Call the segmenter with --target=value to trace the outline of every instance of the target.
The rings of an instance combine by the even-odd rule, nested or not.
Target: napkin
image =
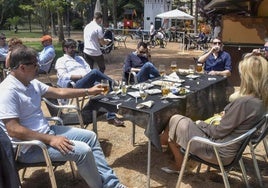
[[[155,101],[150,100],[142,103],[139,103],[136,107],[137,109],[146,108],[151,108],[153,106],[154,102]]]
[[[184,80],[180,79],[176,72],[172,72],[174,73],[169,74],[171,75],[165,76],[164,80],[175,82],[184,82]]]

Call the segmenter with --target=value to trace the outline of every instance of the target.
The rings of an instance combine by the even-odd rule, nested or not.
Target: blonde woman
[[[178,173],[181,167],[183,156],[180,152],[180,147],[186,148],[188,141],[194,136],[198,136],[208,138],[216,142],[225,142],[245,133],[267,113],[268,105],[268,63],[266,59],[261,56],[250,56],[241,61],[239,65],[239,69],[241,78],[241,82],[239,94],[240,96],[232,102],[227,105],[224,110],[224,114],[219,125],[216,126],[208,124],[203,121],[194,122],[189,118],[179,115],[172,116],[168,126],[161,136],[161,141],[162,145],[168,144],[175,158],[175,162],[173,166],[163,168],[161,169],[168,173]],[[194,144],[193,142],[190,152],[204,160],[217,164],[217,160],[212,147],[204,144]],[[235,156],[237,151],[239,148],[241,143],[227,147],[222,148],[218,151],[223,160],[223,164],[226,165],[230,163]]]

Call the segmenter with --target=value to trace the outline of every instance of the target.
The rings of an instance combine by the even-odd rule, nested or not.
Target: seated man
[[[3,63],[4,64],[6,57],[8,53],[9,48],[8,47],[7,43],[6,42],[6,37],[4,33],[0,33],[0,63]]]
[[[84,88],[93,87],[96,83],[100,83],[102,79],[109,80],[111,86],[113,80],[109,77],[103,73],[96,69],[91,69],[82,56],[76,55],[77,51],[76,50],[77,48],[76,41],[71,39],[67,39],[67,40],[63,42],[62,47],[63,51],[65,54],[56,61],[55,69],[57,70],[58,81],[57,84],[61,87],[70,87],[72,82],[74,82],[76,88]],[[118,126],[123,126],[124,122],[119,120],[114,113],[107,113],[107,117],[108,123]],[[90,113],[91,109],[89,102],[84,108],[84,112]],[[90,114],[85,114],[84,118],[85,117],[91,117]]]
[[[41,42],[44,48],[43,49],[38,55],[40,68],[39,67],[39,72],[41,71],[48,72],[52,62],[56,55],[55,52],[54,46],[52,44],[52,39],[50,35],[45,35],[41,38]]]
[[[232,66],[230,54],[222,50],[222,42],[220,38],[217,38],[213,39],[213,45],[211,49],[209,50],[203,55],[199,57],[198,62],[203,63],[204,65],[204,71],[208,73],[210,75],[214,75],[231,76]]]
[[[19,46],[12,51],[10,58],[11,73],[7,77],[0,85],[1,94],[0,103],[0,127],[4,130],[11,140],[20,140],[24,141],[31,140],[39,140],[46,144],[51,161],[65,161],[70,160],[76,162],[78,171],[89,187],[105,187],[126,188],[119,181],[117,177],[107,163],[99,142],[95,133],[89,130],[65,126],[50,126],[45,118],[41,108],[41,97],[61,98],[78,97],[101,94],[103,90],[99,84],[91,88],[80,89],[66,88],[56,88],[46,85],[35,79],[38,71],[38,63],[37,54],[33,49],[23,46]],[[27,147],[22,148],[18,160],[25,163],[45,162],[41,149],[33,146],[29,148]]]
[[[147,46],[148,45],[144,42],[139,42],[137,46],[137,47],[136,51],[131,53],[127,56],[125,60],[123,69],[125,77],[128,77],[128,74],[132,71],[138,72],[137,74],[137,78],[138,82],[143,82],[147,80],[153,78],[158,77],[160,76],[159,72],[155,66],[150,62],[151,56],[149,53]]]

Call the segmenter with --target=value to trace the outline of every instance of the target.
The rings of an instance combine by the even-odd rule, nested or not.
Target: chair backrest
[[[4,187],[17,188],[20,186],[20,182],[18,172],[16,168],[15,162],[15,158],[12,145],[10,140],[2,128],[0,128],[0,187]]]
[[[51,73],[49,72],[53,69],[52,68],[56,61],[56,55],[54,58],[44,64],[40,65],[39,74],[46,74]],[[41,68],[46,66],[48,66],[48,70],[46,71]]]
[[[255,144],[253,145],[257,144],[262,141],[267,134],[268,132],[268,112],[259,122],[257,125],[257,130],[255,134],[251,140],[252,144]]]

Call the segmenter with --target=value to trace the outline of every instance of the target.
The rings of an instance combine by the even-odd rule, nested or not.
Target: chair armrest
[[[210,140],[209,139],[197,136],[195,136],[192,138],[191,139],[188,143],[187,147],[190,147],[191,143],[196,141],[197,142],[206,144],[216,147],[224,147],[230,145],[231,145],[240,141],[251,135],[253,134],[251,133],[254,133],[257,129],[258,128],[254,127],[253,128],[238,137],[235,138],[229,141],[221,143],[217,143]]]
[[[68,105],[70,104],[66,105],[58,105],[54,104],[47,99],[46,98],[42,98],[43,102],[44,101],[49,105],[55,108],[60,109],[71,109],[79,111],[81,109],[75,105]]]
[[[59,117],[56,116],[52,117],[47,117],[45,118],[49,121],[53,121],[59,123],[60,127],[61,126],[65,125],[63,124],[63,120]]]
[[[34,145],[38,146],[43,149],[46,149],[47,148],[45,144],[42,142],[38,140],[31,140],[29,141],[11,141],[11,143],[18,146],[27,145]]]

